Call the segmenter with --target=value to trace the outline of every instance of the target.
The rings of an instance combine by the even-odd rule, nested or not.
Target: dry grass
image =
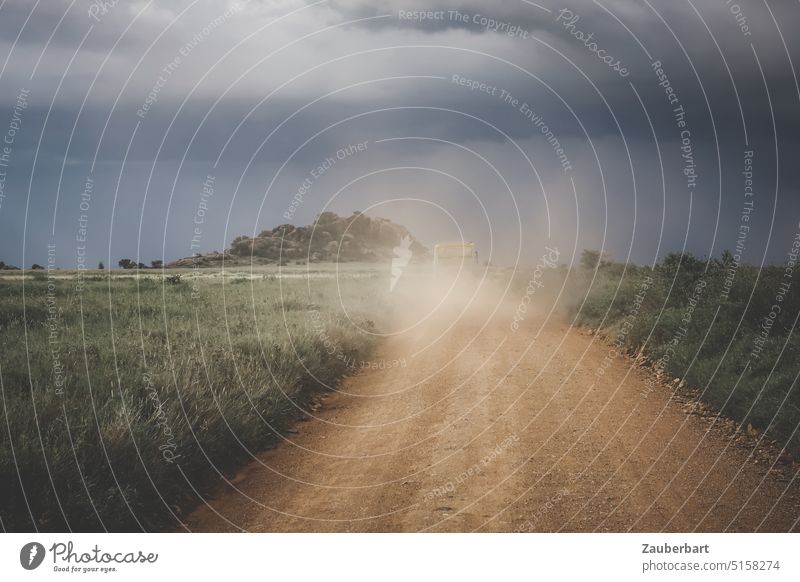
[[[388,284],[378,273],[350,265],[343,277],[333,278],[336,269],[321,267],[312,279],[304,279],[305,267],[279,273],[276,269],[242,273],[235,277],[205,276],[193,280],[189,272],[170,285],[154,272],[140,278],[102,274],[86,278],[81,292],[74,277],[49,280],[44,272],[23,280],[0,278],[0,326],[3,429],[0,433],[0,515],[3,530],[79,531],[172,529],[178,527],[182,512],[198,502],[215,478],[248,460],[254,452],[274,443],[283,425],[297,416],[312,392],[334,384],[347,372],[346,359],[363,357],[371,348],[371,336],[358,331],[341,310],[340,296],[357,324],[369,327],[381,311],[381,291]]]

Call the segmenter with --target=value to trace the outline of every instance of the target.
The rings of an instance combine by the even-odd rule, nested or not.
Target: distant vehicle
[[[458,241],[456,242],[442,242],[434,246],[433,259],[434,269],[437,274],[443,271],[456,271],[460,269],[467,271],[472,271],[478,264],[478,253],[475,243],[470,241]]]

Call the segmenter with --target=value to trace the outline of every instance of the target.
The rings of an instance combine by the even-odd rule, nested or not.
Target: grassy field
[[[0,437],[0,528],[10,531],[120,531],[177,529],[185,512],[208,495],[219,480],[276,440],[316,392],[334,386],[354,362],[368,358],[375,336],[360,330],[379,330],[395,309],[405,309],[409,305],[387,300],[389,270],[355,264],[243,268],[223,274],[215,270],[93,272],[81,279],[75,272],[7,272],[0,275],[0,408],[4,419]],[[711,406],[797,454],[800,450],[800,392],[795,384],[800,366],[800,341],[794,331],[800,311],[800,290],[785,267],[756,268],[717,260],[706,263],[690,256],[670,255],[653,268],[604,262],[597,268],[573,268],[559,301],[569,320],[601,330],[621,353],[644,354],[666,377],[683,379],[679,389],[690,391]],[[547,302],[563,287],[566,267],[518,272],[512,296]],[[412,281],[408,301],[422,289]]]
[[[336,267],[259,268],[221,276],[217,271],[186,272],[169,282],[154,272],[135,277],[129,272],[98,272],[79,279],[73,272],[39,272],[22,280],[16,272],[0,278],[0,368],[3,426],[0,436],[0,515],[3,530],[80,531],[177,529],[182,512],[198,502],[216,477],[246,462],[254,452],[275,442],[282,426],[294,419],[314,392],[336,383],[348,370],[348,363],[368,355],[373,337],[354,327],[371,328],[380,315],[382,290],[389,286],[384,276],[356,265],[346,265],[336,279]]]
[[[622,353],[645,354],[656,367],[669,377],[683,379],[686,389],[745,428],[750,425],[759,435],[763,434],[797,455],[800,451],[800,390],[797,386],[797,376],[800,369],[800,341],[796,327],[800,310],[800,285],[792,283],[793,269],[789,266],[770,266],[763,268],[734,264],[729,256],[707,263],[689,255],[672,254],[666,257],[653,268],[602,262],[598,269],[578,269],[569,281],[572,292],[570,311],[578,323],[601,329]]]

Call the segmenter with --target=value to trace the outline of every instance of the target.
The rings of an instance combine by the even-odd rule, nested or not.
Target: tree
[[[100,270],[104,270],[105,268],[104,264],[101,260],[98,264],[98,269]]]
[[[40,270],[44,269],[44,267],[36,263],[34,263],[31,268],[31,270]]]
[[[735,263],[735,259],[733,255],[728,249],[722,251],[721,258],[721,263],[727,267]]]
[[[153,269],[159,269],[163,267],[163,261],[158,259],[151,261],[151,265]]]
[[[124,269],[128,269],[135,268],[136,265],[132,260],[125,258],[119,260],[118,264],[120,268]]]
[[[584,249],[581,254],[580,264],[587,269],[594,269],[607,262],[608,257],[608,253],[601,251]]]
[[[677,274],[688,276],[691,280],[697,279],[703,275],[705,271],[705,262],[690,253],[672,252],[664,256],[659,265],[669,276],[674,276]]]
[[[327,211],[318,215],[316,221],[319,224],[324,224],[336,222],[339,218],[337,214]]]

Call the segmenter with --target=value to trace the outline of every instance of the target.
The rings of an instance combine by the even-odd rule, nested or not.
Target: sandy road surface
[[[646,391],[643,371],[620,357],[598,377],[596,372],[609,352],[608,346],[552,318],[528,318],[517,332],[511,331],[509,307],[494,314],[436,315],[407,332],[385,339],[373,360],[405,358],[407,366],[365,371],[344,381],[339,392],[326,396],[314,419],[298,423],[278,447],[263,453],[185,520],[191,531],[786,531],[799,529],[800,495],[796,480],[753,459],[711,420],[686,413],[687,404],[671,400],[667,388]]]

